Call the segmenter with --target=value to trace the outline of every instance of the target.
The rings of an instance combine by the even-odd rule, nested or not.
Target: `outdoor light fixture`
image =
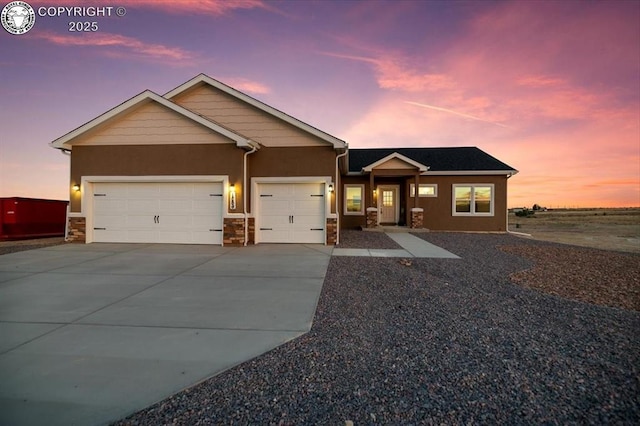
[[[329,193],[333,193],[334,191],[334,186],[331,182],[328,186],[328,189]]]
[[[72,187],[75,192],[79,192],[81,188],[79,184],[74,184],[73,187]]]
[[[229,188],[229,197],[230,209],[235,211],[236,207],[236,194],[235,185],[230,183]]]

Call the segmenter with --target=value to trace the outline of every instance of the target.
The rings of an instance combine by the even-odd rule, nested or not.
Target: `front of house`
[[[83,242],[121,242],[237,245],[266,243],[306,243],[337,244],[341,228],[373,227],[384,224],[453,231],[506,231],[507,209],[506,203],[507,179],[517,171],[476,148],[349,149],[345,142],[202,74],[162,96],[147,90],[51,143],[51,145],[71,156],[69,240]]]

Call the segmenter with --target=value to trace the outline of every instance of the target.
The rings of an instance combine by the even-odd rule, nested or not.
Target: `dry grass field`
[[[595,248],[606,250],[622,251],[640,254],[640,208],[621,208],[617,209],[562,209],[536,212],[534,216],[526,217],[517,217],[514,213],[509,213],[509,231],[529,234],[535,239]]]

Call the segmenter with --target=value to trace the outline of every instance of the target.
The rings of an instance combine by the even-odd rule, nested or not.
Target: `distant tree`
[[[525,208],[521,210],[515,212],[515,215],[518,217],[530,217],[534,215],[536,213],[532,210],[527,209],[529,208]]]
[[[532,207],[532,210],[536,211],[541,210],[541,208],[538,204],[534,204]]]

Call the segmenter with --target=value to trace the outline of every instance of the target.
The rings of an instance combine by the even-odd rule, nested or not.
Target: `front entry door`
[[[382,224],[395,224],[398,222],[397,215],[397,188],[393,186],[378,186],[379,206],[380,213],[379,222]]]

